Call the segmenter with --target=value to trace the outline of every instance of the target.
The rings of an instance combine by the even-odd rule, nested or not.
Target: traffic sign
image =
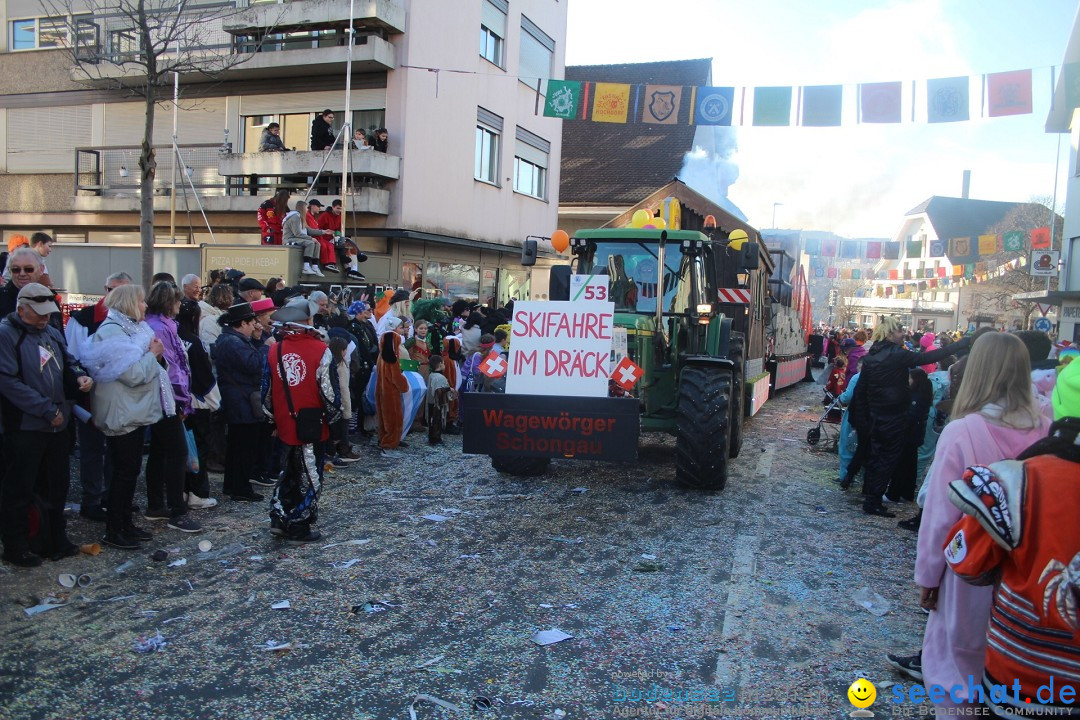
[[[1040,317],[1034,321],[1034,329],[1038,331],[1045,332],[1050,332],[1052,328],[1052,323],[1049,319],[1044,317]]]

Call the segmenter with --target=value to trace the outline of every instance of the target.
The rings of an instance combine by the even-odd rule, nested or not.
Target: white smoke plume
[[[731,158],[737,149],[735,128],[716,126],[699,126],[696,131],[693,150],[685,154],[678,178],[697,192],[703,195],[740,220],[746,221],[746,215],[733,203],[728,199],[728,189],[739,177],[739,167]]]

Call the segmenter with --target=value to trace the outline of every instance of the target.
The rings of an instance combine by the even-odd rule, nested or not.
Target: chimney
[[[963,172],[962,193],[961,197],[964,199],[968,199],[969,195],[971,175],[971,170],[964,170]]]

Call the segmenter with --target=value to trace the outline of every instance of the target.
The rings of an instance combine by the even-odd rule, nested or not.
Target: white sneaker
[[[212,498],[203,498],[193,493],[186,493],[186,498],[187,506],[191,509],[207,509],[216,507],[218,503],[216,499]]]
[[[317,265],[312,265],[310,273],[319,277],[325,277]]]
[[[314,274],[314,270],[310,264],[305,262],[302,269],[302,274],[309,275]]]

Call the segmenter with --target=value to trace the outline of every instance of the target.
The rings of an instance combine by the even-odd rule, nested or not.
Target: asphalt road
[[[557,461],[548,477],[520,479],[497,475],[484,457],[463,456],[454,437],[443,448],[430,449],[418,433],[398,460],[376,456],[328,476],[319,514],[323,543],[289,547],[269,534],[266,507],[230,502],[197,514],[207,531],[194,537],[157,527],[155,540],[138,553],[108,550],[30,570],[0,569],[0,718],[332,718],[408,718],[413,698],[422,693],[462,709],[457,711],[424,701],[415,704],[416,718],[806,717],[841,718],[853,710],[845,690],[860,672],[880,685],[876,717],[905,715],[886,701],[888,683],[899,681],[882,662],[883,652],[918,648],[923,620],[911,582],[915,538],[889,520],[862,516],[856,497],[835,487],[836,457],[806,445],[805,436],[820,412],[820,388],[806,383],[783,392],[748,423],[742,453],[732,464],[728,489],[712,496],[675,487],[671,438],[647,436],[636,464]],[[851,595],[865,586],[887,598],[892,611],[879,618],[856,604]],[[101,526],[74,519],[69,534],[79,543],[95,540]],[[57,583],[58,573],[91,574],[89,586],[69,591]],[[573,637],[542,647],[531,641],[533,633],[555,628]],[[29,617],[24,610],[51,594],[68,605]],[[136,643],[160,632],[166,644],[159,652],[137,653]],[[173,550],[165,563],[149,559],[158,548]],[[200,539],[213,542],[210,553],[198,552]],[[267,644],[291,643],[289,650],[266,650]],[[122,574],[113,570],[128,559],[135,562]]]

